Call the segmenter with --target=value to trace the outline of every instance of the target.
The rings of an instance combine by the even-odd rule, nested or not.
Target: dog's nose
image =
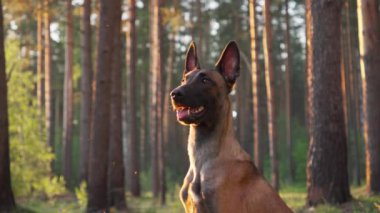
[[[170,94],[171,98],[174,98],[172,99],[180,97],[184,94],[182,94],[181,90],[177,89],[174,89]]]

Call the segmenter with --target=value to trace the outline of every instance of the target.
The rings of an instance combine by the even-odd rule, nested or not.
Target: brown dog
[[[191,43],[186,56],[185,68],[181,85],[171,92],[172,103],[177,115],[177,120],[184,125],[190,125],[190,132],[188,140],[188,150],[190,166],[179,195],[187,213],[248,213],[255,212],[259,213],[292,212],[260,174],[250,159],[249,155],[242,149],[235,138],[232,123],[231,104],[229,98],[229,94],[239,74],[240,55],[236,42],[230,42],[223,51],[214,69],[201,69],[198,62],[195,44]]]

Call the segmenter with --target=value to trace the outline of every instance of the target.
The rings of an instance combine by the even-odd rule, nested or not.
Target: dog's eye
[[[202,83],[204,83],[205,84],[210,82],[210,79],[209,79],[205,77],[203,78],[202,79]]]
[[[181,83],[185,83],[185,79],[183,79],[182,78]]]

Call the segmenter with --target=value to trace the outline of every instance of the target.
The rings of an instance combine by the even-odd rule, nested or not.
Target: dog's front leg
[[[188,193],[190,184],[193,178],[193,172],[190,167],[189,169],[186,176],[185,176],[182,187],[181,188],[179,196],[180,196],[180,199],[183,205],[186,210],[186,212],[188,212],[187,205],[188,201],[189,203],[188,197]]]

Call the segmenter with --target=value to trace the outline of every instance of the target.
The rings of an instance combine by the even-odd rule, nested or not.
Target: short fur
[[[256,212],[261,213],[292,212],[279,196],[264,179],[250,159],[249,155],[242,149],[235,137],[232,123],[231,104],[229,98],[229,94],[239,74],[239,67],[240,61],[238,48],[236,42],[230,42],[223,51],[214,69],[201,69],[196,54],[195,44],[191,43],[186,57],[185,68],[181,85],[171,92],[172,104],[177,113],[177,120],[183,124],[191,126],[188,141],[188,150],[190,166],[180,192],[180,198],[187,213],[247,213]]]

